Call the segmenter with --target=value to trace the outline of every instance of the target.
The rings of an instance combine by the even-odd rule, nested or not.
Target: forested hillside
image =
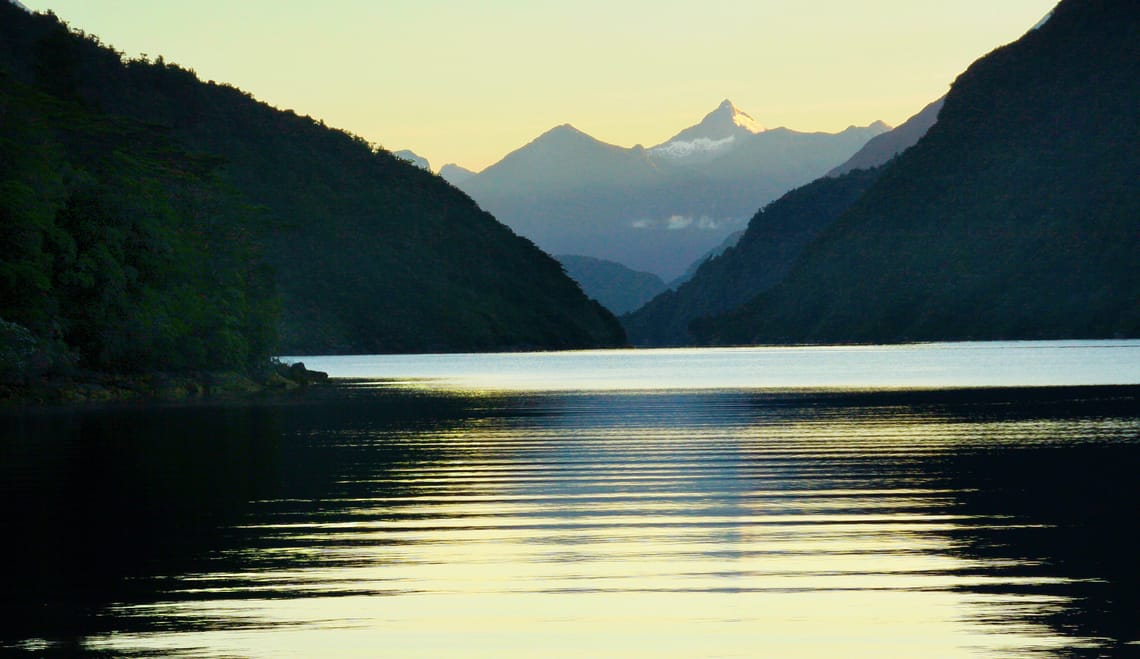
[[[163,61],[128,60],[93,37],[69,30],[52,15],[33,15],[0,1],[0,75],[3,79],[0,180],[5,225],[1,317],[43,339],[51,337],[81,348],[83,360],[107,368],[146,360],[158,350],[135,336],[152,317],[166,352],[181,350],[187,336],[211,344],[200,352],[216,355],[214,343],[241,331],[248,347],[231,351],[245,360],[274,351],[286,354],[559,348],[616,345],[625,340],[618,322],[567,278],[556,261],[510,231],[443,180],[357,138],[290,111],[277,110],[232,87],[200,81],[192,71]],[[92,332],[139,354],[128,360],[83,343]],[[70,252],[90,276],[65,274]],[[105,309],[88,298],[115,298]],[[171,365],[200,364],[188,355]],[[76,297],[76,285],[90,295]],[[280,308],[280,322],[269,321]]]
[[[621,318],[632,343],[639,346],[670,346],[691,345],[696,341],[688,328],[694,320],[732,310],[779,283],[806,246],[856,201],[877,178],[879,170],[854,170],[838,178],[823,178],[788,193],[756,213],[738,243],[719,256],[704,263],[692,278],[676,289],[663,292],[639,309]]]
[[[1140,115],[1140,4],[1122,0],[1065,0],[1045,24],[975,63],[954,83],[938,119],[923,139],[888,166],[873,187],[808,249],[782,284],[736,312],[694,325],[700,339],[712,343],[885,341],[951,339],[1140,337]]]
[[[28,372],[77,366],[110,370],[211,368],[243,370],[268,358],[275,344],[278,298],[257,246],[255,233],[263,215],[234,195],[216,176],[216,160],[189,155],[160,129],[92,111],[66,96],[54,96],[20,83],[0,69],[0,380]]]
[[[556,255],[555,257],[563,266],[568,275],[577,282],[585,292],[615,314],[621,314],[638,308],[666,288],[665,282],[652,273],[634,271],[618,263],[579,255]]]

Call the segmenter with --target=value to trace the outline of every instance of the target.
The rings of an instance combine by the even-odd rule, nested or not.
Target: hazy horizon
[[[504,0],[469,5],[441,2],[334,0],[319,5],[247,0],[237,6],[217,0],[154,3],[142,0],[22,0],[32,11],[54,11],[63,20],[130,56],[160,57],[196,71],[200,78],[235,85],[274,106],[313,116],[394,151],[407,148],[428,159],[434,171],[452,162],[477,172],[554,126],[569,123],[600,140],[622,146],[657,144],[696,122],[727,97],[764,126],[831,132],[880,120],[896,126],[936,98],[977,58],[1021,36],[1055,5],[1053,0],[921,4],[896,0],[850,3],[827,0],[800,2],[717,0],[701,4],[562,2],[523,6]]]

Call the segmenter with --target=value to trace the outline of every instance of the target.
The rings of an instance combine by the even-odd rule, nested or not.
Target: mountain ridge
[[[734,232],[742,230],[755,210],[790,189],[822,175],[854,154],[868,140],[887,128],[880,122],[835,133],[802,133],[784,127],[753,132],[728,120],[745,114],[726,100],[705,118],[732,134],[722,138],[724,149],[696,148],[679,160],[640,146],[628,148],[607,144],[565,123],[550,129],[481,172],[455,183],[479,204],[517,232],[551,253],[578,254],[617,262],[635,270],[655,273],[668,282],[684,272],[691,264]],[[718,134],[699,123],[677,133],[713,144]]]
[[[326,127],[321,121],[274,108],[231,86],[202,82],[193,71],[160,60],[128,60],[91,37],[70,30],[52,15],[28,14],[7,3],[0,3],[0,72],[65,102],[82,105],[85,113],[146,126],[205,163],[210,163],[236,200],[217,203],[227,229],[261,236],[257,248],[263,264],[272,267],[281,305],[279,350],[288,354],[464,351],[615,346],[624,344],[624,335],[612,315],[583,295],[552,258],[478,208],[468,196],[436,176],[371,145],[364,139]],[[18,145],[28,138],[24,133],[5,133],[1,136]]]
[[[944,96],[925,106],[917,113],[892,130],[873,137],[847,161],[828,172],[827,176],[836,177],[854,169],[875,167],[884,164],[898,154],[915,144],[935,123],[945,100]]]
[[[698,340],[714,344],[1140,337],[1140,235],[1136,230],[1140,197],[1134,174],[1140,170],[1140,116],[1140,46],[1134,38],[1140,25],[1136,4],[1119,0],[1063,0],[1046,22],[974,63],[952,84],[937,121],[920,140],[889,163],[874,185],[807,248],[785,279],[777,286],[730,313],[693,323]]]

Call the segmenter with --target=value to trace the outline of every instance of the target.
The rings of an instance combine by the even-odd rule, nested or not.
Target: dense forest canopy
[[[267,358],[275,346],[277,298],[254,235],[260,213],[243,202],[216,176],[217,161],[188,154],[160,129],[91,111],[73,99],[46,94],[0,70],[0,255],[0,296],[9,369],[27,360],[47,360],[46,367],[72,363],[91,368],[119,370],[209,368],[244,369]]]
[[[28,359],[78,363],[98,369],[236,368],[274,353],[391,352],[590,347],[621,344],[625,338],[617,321],[566,277],[557,262],[501,225],[451,185],[358,138],[293,112],[274,109],[229,86],[201,82],[192,71],[161,60],[131,60],[49,15],[35,15],[0,1],[0,247],[0,311],[7,345],[12,363]]]

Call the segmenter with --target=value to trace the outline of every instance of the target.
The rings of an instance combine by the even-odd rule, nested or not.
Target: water
[[[989,387],[1134,384],[1140,381],[1140,340],[1091,342],[1063,341],[981,342],[931,344],[701,349],[625,350],[497,354],[377,355],[318,357],[286,357],[285,361],[304,361],[308,367],[329,372],[338,377],[394,380],[429,387],[485,391],[489,389],[521,391],[711,389],[835,389]]]
[[[256,403],[44,411],[3,415],[2,506],[8,537],[0,644],[32,655],[85,653],[112,656],[425,656],[869,657],[1116,656],[1140,652],[1140,577],[1132,537],[1140,499],[1140,343],[1116,342],[887,348],[573,353],[541,355],[305,358],[311,368],[353,363],[352,380],[299,398]],[[956,379],[969,372],[1007,384],[967,389]],[[874,368],[872,355],[888,360],[891,373]],[[987,369],[969,366],[988,349]],[[542,374],[521,367],[543,363]]]

